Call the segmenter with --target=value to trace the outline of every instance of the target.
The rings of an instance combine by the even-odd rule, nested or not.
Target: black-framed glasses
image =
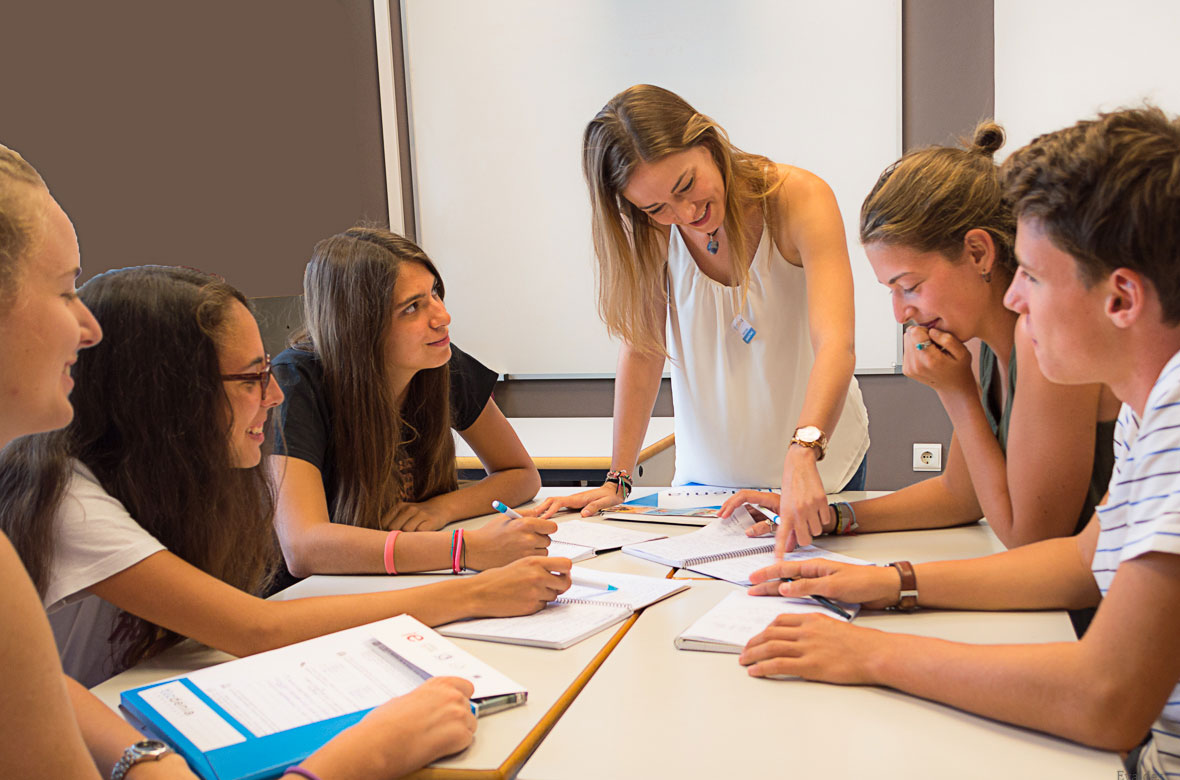
[[[263,368],[260,372],[232,374],[223,374],[219,377],[225,381],[255,381],[259,383],[261,388],[261,400],[265,401],[268,387],[272,377],[271,362],[269,354],[266,354]]]

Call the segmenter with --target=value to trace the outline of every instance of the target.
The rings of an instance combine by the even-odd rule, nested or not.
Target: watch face
[[[805,442],[816,442],[821,438],[822,433],[816,426],[805,426],[796,430],[795,437],[799,440]]]
[[[134,748],[142,755],[149,756],[158,756],[171,749],[166,743],[156,740],[144,740],[134,744]]]

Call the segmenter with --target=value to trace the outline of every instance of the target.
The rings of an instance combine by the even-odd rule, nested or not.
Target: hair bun
[[[993,121],[987,120],[978,124],[974,131],[969,151],[976,152],[989,157],[993,156],[995,152],[1001,148],[1006,140],[1003,128]]]

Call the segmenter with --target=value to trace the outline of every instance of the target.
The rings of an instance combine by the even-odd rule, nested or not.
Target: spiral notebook
[[[756,523],[745,506],[740,506],[729,518],[719,518],[709,525],[692,533],[624,547],[625,553],[677,568],[685,568],[704,575],[744,585],[750,585],[749,573],[775,563],[773,552],[775,543],[774,537],[747,537],[746,530]],[[805,560],[811,558],[822,558],[857,564],[869,564],[865,561],[810,545],[798,548],[784,556],[784,560]]]
[[[548,556],[567,557],[576,562],[594,557],[597,553],[619,549],[626,545],[663,538],[665,534],[618,527],[603,523],[578,519],[559,521],[558,530],[550,535],[551,543],[548,549]]]
[[[608,583],[618,590],[609,591],[575,585],[536,614],[518,617],[477,619],[457,622],[440,627],[437,632],[450,637],[501,642],[553,649],[564,649],[624,620],[637,610],[688,588],[685,582],[658,577],[649,577],[594,570],[582,570],[587,574]],[[578,575],[580,568],[574,567],[573,573]]]
[[[674,639],[676,649],[729,653],[740,653],[749,640],[761,632],[778,616],[785,613],[817,613],[836,619],[829,610],[812,600],[783,597],[753,596],[739,592],[729,594],[721,601]],[[860,609],[860,605],[840,602],[840,606],[854,617]]]

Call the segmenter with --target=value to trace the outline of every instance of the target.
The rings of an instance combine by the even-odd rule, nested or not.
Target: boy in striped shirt
[[[825,681],[886,685],[977,713],[1128,755],[1128,769],[1142,780],[1180,776],[1180,619],[1173,610],[1180,601],[1180,123],[1153,107],[1112,113],[1039,137],[1004,164],[1005,183],[1018,220],[1016,251],[1021,266],[1004,300],[1031,337],[1043,373],[1063,384],[1106,383],[1124,403],[1115,434],[1116,465],[1105,504],[1077,537],[1051,539],[980,559],[897,567],[861,567],[823,561],[776,564],[753,574],[753,592],[796,596],[817,594],[878,608],[895,605],[1008,610],[1100,606],[1090,628],[1078,643],[978,646],[875,631],[818,616],[781,616],[747,646],[740,659],[753,675],[791,674]],[[767,582],[780,576],[801,578],[789,583]]]

